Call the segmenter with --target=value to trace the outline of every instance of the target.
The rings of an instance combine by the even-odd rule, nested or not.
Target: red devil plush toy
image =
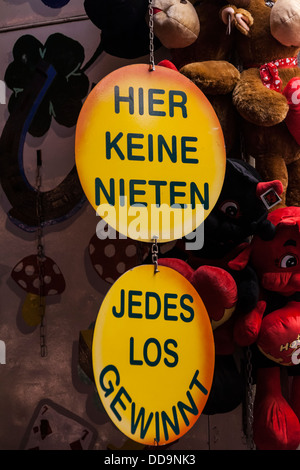
[[[261,297],[255,309],[246,315],[238,317],[235,327],[234,336],[237,343],[242,346],[253,345],[253,356],[256,373],[256,393],[254,407],[253,437],[257,448],[261,450],[294,450],[300,445],[300,279],[300,207],[286,207],[275,210],[267,217],[276,227],[275,237],[267,242],[255,236],[250,245],[230,264],[233,268],[238,269],[243,268],[248,261],[257,272],[261,287]],[[287,378],[286,383],[287,387],[283,387],[283,377]]]

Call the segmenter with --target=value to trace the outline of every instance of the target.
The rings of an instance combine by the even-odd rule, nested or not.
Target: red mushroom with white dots
[[[37,326],[41,320],[41,307],[45,308],[45,297],[48,296],[61,294],[65,289],[65,279],[58,265],[50,258],[45,256],[41,257],[37,255],[29,255],[21,260],[13,269],[11,273],[11,277],[21,288],[27,292],[27,296],[23,305],[22,312],[24,320],[31,326]]]
[[[92,264],[94,268],[100,277],[109,284],[113,284],[120,276],[128,270],[142,263],[146,258],[150,250],[149,245],[132,239],[118,238],[113,239],[109,238],[109,234],[107,232],[107,238],[101,239],[96,233],[91,239],[89,245],[89,253]]]

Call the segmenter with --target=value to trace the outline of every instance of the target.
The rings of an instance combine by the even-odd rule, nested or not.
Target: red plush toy
[[[241,346],[253,345],[253,356],[255,360],[256,374],[256,393],[254,405],[253,437],[257,448],[261,450],[295,450],[300,444],[300,293],[300,207],[286,207],[275,210],[267,217],[276,227],[275,237],[270,241],[265,241],[255,236],[251,243],[235,260],[230,263],[232,268],[241,269],[249,262],[255,269],[259,278],[261,287],[261,298],[255,309],[245,316],[239,316],[236,322],[234,333],[235,340]],[[282,379],[285,375],[287,388],[284,390]]]
[[[184,276],[195,288],[199,294],[205,306],[213,325],[219,325],[226,321],[234,311],[237,300],[237,286],[231,274],[221,268],[213,266],[204,266],[194,269],[184,261],[180,259],[167,258],[159,259],[159,265],[167,266],[175,270]]]

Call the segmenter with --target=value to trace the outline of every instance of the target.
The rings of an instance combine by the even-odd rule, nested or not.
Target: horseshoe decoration
[[[37,193],[36,189],[30,185],[25,175],[23,165],[23,152],[26,135],[37,110],[54,79],[56,75],[55,69],[42,61],[37,67],[30,84],[23,92],[20,101],[8,118],[0,139],[0,179],[2,187],[12,207],[8,213],[9,219],[20,228],[31,233],[37,229],[37,219],[36,215]],[[53,189],[40,194],[43,211],[43,226],[56,224],[70,217],[81,208],[86,199],[79,181],[75,164],[73,168],[61,183]]]

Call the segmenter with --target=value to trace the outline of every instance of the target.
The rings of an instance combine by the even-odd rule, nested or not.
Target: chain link
[[[149,70],[154,72],[155,68],[154,51],[154,36],[153,9],[153,0],[149,0],[149,41],[150,39],[149,48],[150,53],[149,58]]]
[[[41,190],[42,182],[41,169],[42,163],[41,156],[41,152],[39,149],[37,152],[37,161],[36,184],[36,190],[37,194],[36,201],[37,230],[37,259],[39,275],[39,314],[41,319],[40,328],[40,353],[42,357],[46,357],[47,355],[46,337],[45,314],[44,286],[44,257],[43,232],[43,220],[42,201]]]
[[[154,265],[154,273],[157,273],[158,271],[158,253],[159,253],[158,249],[157,238],[154,238],[154,244],[153,242],[151,253],[152,251],[152,261]]]
[[[247,362],[246,366],[247,376],[247,427],[246,434],[247,444],[250,450],[254,450],[253,433],[253,408],[254,398],[253,387],[252,364],[252,355],[250,347],[247,347],[246,354],[246,358]]]

